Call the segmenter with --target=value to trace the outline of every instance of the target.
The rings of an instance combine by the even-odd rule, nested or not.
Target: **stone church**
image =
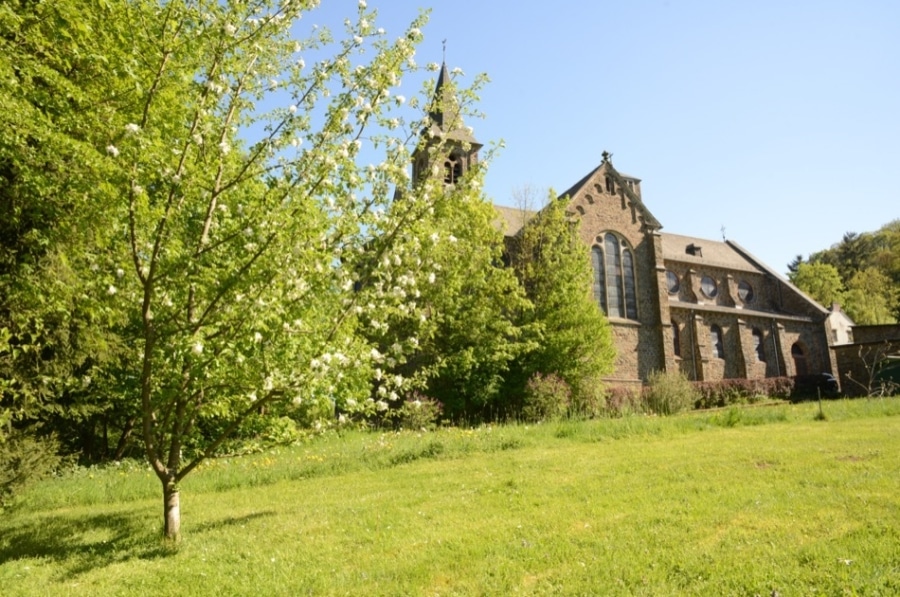
[[[666,232],[643,201],[640,179],[618,172],[605,151],[599,165],[558,197],[567,203],[569,215],[580,220],[580,237],[590,249],[593,273],[593,296],[611,324],[618,355],[614,373],[606,382],[611,386],[636,386],[645,382],[652,371],[681,371],[691,380],[714,381],[730,378],[754,379],[837,372],[830,344],[829,312],[733,240],[717,241]],[[446,101],[436,101],[437,109],[431,113],[433,133],[451,142],[444,164],[445,182],[451,183],[476,161],[480,146],[458,117],[455,122],[444,113]],[[505,235],[515,236],[532,214],[521,209],[496,206]],[[441,98],[444,82],[449,80],[444,64],[437,83],[436,98]],[[421,154],[414,157],[414,175],[422,170]]]

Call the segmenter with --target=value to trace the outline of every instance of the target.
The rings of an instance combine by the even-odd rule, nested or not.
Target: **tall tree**
[[[789,274],[790,281],[821,304],[828,306],[835,302],[842,303],[845,295],[845,291],[843,283],[837,269],[832,265],[824,263],[812,262],[814,263],[799,263],[797,271]]]
[[[536,373],[557,375],[567,382],[578,398],[588,401],[589,395],[598,391],[601,377],[612,371],[615,355],[611,329],[606,318],[590,295],[592,283],[589,251],[578,235],[578,220],[566,216],[566,200],[555,198],[551,191],[548,204],[533,216],[512,240],[510,254],[512,266],[534,309],[525,313],[521,325],[536,336],[536,347],[517,362],[517,377],[512,378],[513,392],[520,392],[529,378]]]
[[[170,2],[122,1],[86,4],[49,28],[55,38],[66,39],[89,23],[109,21],[117,44],[91,57],[118,80],[108,92],[122,91],[131,103],[121,108],[115,101],[89,129],[89,155],[103,170],[82,187],[87,206],[97,199],[104,209],[84,210],[100,229],[82,251],[86,267],[72,270],[85,281],[77,289],[110,313],[97,321],[99,328],[124,339],[121,357],[102,370],[114,395],[134,408],[147,460],[162,485],[165,536],[180,536],[180,482],[231,435],[246,418],[272,405],[316,396],[334,398],[350,387],[364,387],[378,360],[355,328],[398,309],[424,316],[412,289],[427,282],[416,264],[415,244],[405,232],[446,198],[426,184],[394,201],[394,188],[408,186],[410,153],[423,123],[404,121],[404,97],[393,93],[404,74],[417,68],[413,58],[427,15],[420,15],[400,37],[390,42],[363,0],[338,42],[325,29],[313,29],[309,37],[296,39],[301,15],[319,2],[178,0]],[[211,435],[198,432],[202,422],[211,416],[220,422]],[[405,380],[398,376],[384,381],[390,391],[402,391]],[[362,154],[384,155],[379,164],[361,166]],[[12,142],[13,153],[27,151],[27,144]],[[73,106],[62,106],[61,113],[71,115]]]
[[[123,318],[113,305],[104,279],[97,275],[113,228],[113,195],[107,182],[114,173],[105,148],[120,119],[126,119],[138,109],[136,88],[121,72],[132,70],[144,48],[122,42],[131,24],[108,5],[83,0],[38,2],[11,1],[0,6],[0,297],[0,419],[7,423],[3,428],[30,432],[42,424],[41,434],[56,430],[70,443],[90,452],[94,443],[89,429],[99,419],[107,420],[112,412],[100,370],[125,356],[123,343],[109,327]]]
[[[892,311],[892,306],[896,304],[898,291],[889,278],[877,268],[871,267],[855,273],[848,284],[845,303],[845,310],[857,325],[864,325],[894,323],[896,320]]]

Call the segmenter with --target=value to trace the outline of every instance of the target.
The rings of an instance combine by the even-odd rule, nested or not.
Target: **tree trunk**
[[[163,488],[164,498],[164,534],[166,539],[173,541],[177,541],[180,537],[180,501],[179,490],[172,481],[164,482]]]

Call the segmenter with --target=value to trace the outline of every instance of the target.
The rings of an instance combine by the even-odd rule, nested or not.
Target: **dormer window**
[[[702,247],[693,243],[686,246],[686,253],[690,255],[698,257],[702,257]]]

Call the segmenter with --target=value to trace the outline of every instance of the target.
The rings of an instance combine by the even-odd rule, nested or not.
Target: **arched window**
[[[720,326],[715,324],[710,327],[712,353],[715,358],[724,359],[725,356],[722,330]]]
[[[763,334],[761,330],[757,328],[753,328],[752,331],[753,345],[757,360],[761,362],[765,362],[765,354],[763,338]]]
[[[593,288],[594,298],[600,306],[603,311],[607,313],[606,288],[603,251],[600,247],[594,246],[592,249]]]
[[[795,374],[798,376],[808,375],[807,358],[802,346],[798,343],[794,343],[791,348],[791,353],[795,367]]]
[[[679,328],[677,322],[673,321],[671,322],[673,337],[673,350],[676,357],[681,357],[680,340],[680,333]]]
[[[462,171],[463,165],[458,156],[450,154],[444,162],[445,178],[444,180],[445,184],[455,184],[462,176]]]
[[[609,317],[620,318],[637,319],[636,279],[634,269],[634,257],[631,249],[613,233],[606,233],[602,238],[602,245],[595,245],[592,249],[592,262],[594,273],[594,295],[600,306]]]

